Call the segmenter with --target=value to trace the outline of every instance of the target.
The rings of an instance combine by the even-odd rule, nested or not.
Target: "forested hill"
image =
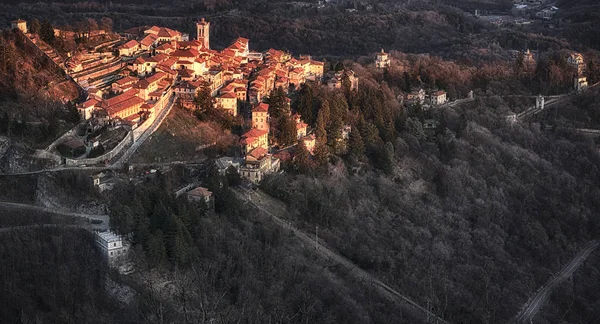
[[[375,128],[359,122],[355,136],[351,134],[352,152],[341,161],[332,158],[327,175],[314,176],[314,170],[303,176],[291,175],[276,177],[266,181],[263,188],[288,203],[291,210],[290,218],[311,233],[318,224],[320,238],[361,267],[367,269],[424,305],[431,305],[435,311],[451,323],[504,323],[517,313],[530,296],[592,239],[597,239],[600,228],[600,156],[594,139],[559,127],[554,131],[541,131],[539,123],[508,124],[503,117],[509,104],[498,97],[487,99],[479,99],[472,103],[434,113],[428,112],[426,118],[436,117],[442,126],[435,131],[423,129],[424,116],[410,110],[396,138],[377,151],[373,144],[381,141]],[[570,282],[563,284],[536,318],[536,323],[589,323],[589,319],[600,316],[597,276],[600,258],[596,252]],[[365,156],[388,171],[388,176],[370,169],[364,164]],[[589,98],[575,103],[583,112],[595,109]]]

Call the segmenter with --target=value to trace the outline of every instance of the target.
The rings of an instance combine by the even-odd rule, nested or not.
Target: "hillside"
[[[79,91],[74,82],[68,80],[63,71],[59,68],[33,44],[25,39],[23,34],[11,31],[3,31],[0,35],[0,56],[2,60],[0,67],[0,134],[33,148],[44,147],[65,131],[73,127],[79,118],[73,106],[66,103],[79,97]],[[27,154],[25,149],[18,147],[11,147],[21,154]]]

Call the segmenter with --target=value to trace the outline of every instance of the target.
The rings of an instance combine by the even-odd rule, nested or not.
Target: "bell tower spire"
[[[197,29],[197,40],[200,41],[205,49],[210,49],[209,45],[210,37],[210,22],[206,21],[205,18],[201,18],[201,20],[200,21],[196,23]]]

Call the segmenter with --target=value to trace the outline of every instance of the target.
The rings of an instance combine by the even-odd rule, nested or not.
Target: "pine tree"
[[[200,86],[198,90],[196,95],[193,100],[194,104],[195,104],[196,112],[204,112],[208,111],[214,107],[214,100],[211,94],[210,85],[208,82],[203,82]]]
[[[292,117],[283,115],[279,119],[277,123],[278,125],[278,133],[277,142],[281,145],[286,146],[291,145],[295,143],[297,139],[297,134],[296,123]]]
[[[294,159],[294,165],[295,169],[298,173],[305,174],[309,172],[311,168],[310,161],[310,154],[303,142],[301,140],[297,147],[297,150],[296,155]]]
[[[325,116],[326,112],[324,109],[320,109],[318,115],[317,114],[316,129],[316,138],[317,142],[324,143],[326,143],[327,139],[326,124]]]
[[[365,148],[362,137],[357,127],[353,127],[350,133],[349,142],[349,150],[354,156],[358,157],[362,156],[365,152]]]
[[[44,20],[41,25],[39,35],[42,40],[48,44],[53,44],[55,39],[54,29],[50,22],[46,20]]]
[[[227,182],[229,186],[236,186],[240,184],[241,182],[241,176],[240,176],[238,171],[237,170],[234,166],[229,166],[226,170],[226,174]]]
[[[280,87],[273,91],[272,91],[270,95],[265,101],[269,106],[269,113],[270,117],[276,120],[281,116],[285,115],[287,116],[291,115],[291,113],[287,103],[287,96],[284,91],[282,87]]]
[[[297,112],[301,115],[303,120],[312,125],[314,122],[313,110],[314,96],[312,88],[308,84],[304,84],[300,90],[298,102],[297,107]]]
[[[33,34],[37,34],[40,32],[41,26],[40,22],[37,18],[33,18],[35,19],[32,19],[29,25],[29,29],[28,27],[29,32]]]
[[[150,235],[148,243],[148,251],[147,255],[149,264],[152,266],[157,266],[163,263],[165,259],[166,255],[166,251],[163,239],[163,235],[161,230],[159,230],[154,233]]]
[[[314,156],[318,166],[322,167],[327,165],[329,156],[329,150],[326,144],[322,142],[318,141],[317,142],[314,151]]]

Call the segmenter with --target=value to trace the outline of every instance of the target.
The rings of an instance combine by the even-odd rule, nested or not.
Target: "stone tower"
[[[197,40],[200,41],[205,49],[210,49],[209,45],[210,35],[210,22],[208,22],[203,18],[198,22],[196,23],[197,29]]]

